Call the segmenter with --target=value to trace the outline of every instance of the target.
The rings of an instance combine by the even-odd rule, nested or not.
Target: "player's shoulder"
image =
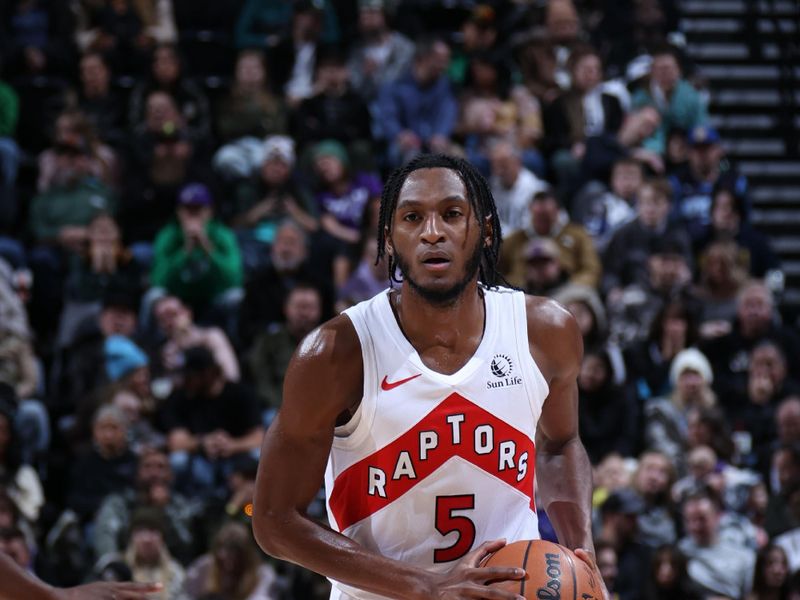
[[[580,365],[583,349],[583,344],[580,330],[574,317],[564,306],[552,299],[546,297],[525,295],[529,347],[533,356],[548,380],[566,373],[571,373]]]
[[[301,363],[315,363],[324,360],[326,364],[337,365],[344,363],[351,363],[355,360],[361,361],[360,342],[352,321],[346,314],[340,314],[320,325],[305,336],[299,345],[295,354],[295,361]]]
[[[533,329],[541,333],[560,334],[569,334],[577,329],[577,324],[573,316],[562,304],[548,297],[530,295],[526,294],[525,299],[527,321],[529,330]]]

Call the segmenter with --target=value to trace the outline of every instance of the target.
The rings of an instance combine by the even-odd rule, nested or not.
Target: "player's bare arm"
[[[363,368],[358,337],[348,317],[339,316],[310,334],[300,345],[286,373],[283,406],[264,438],[258,474],[253,525],[256,540],[266,552],[278,558],[296,563],[348,585],[389,598],[421,600],[458,600],[472,598],[511,600],[518,598],[515,594],[487,587],[483,583],[491,579],[518,579],[524,574],[513,568],[479,568],[479,563],[487,554],[500,548],[504,542],[483,544],[460,561],[447,573],[437,573],[384,557],[368,550],[354,541],[309,518],[305,511],[321,485],[336,426],[345,422],[356,409],[363,393]]]
[[[578,397],[577,380],[583,353],[582,337],[576,322],[568,311],[552,300],[538,297],[527,297],[528,335],[532,355],[549,384],[549,394],[544,404],[538,424],[536,444],[537,454],[536,473],[542,505],[554,527],[560,543],[573,550],[596,570],[599,581],[602,581],[594,561],[594,549],[591,532],[591,507],[592,479],[591,466],[578,432]]]

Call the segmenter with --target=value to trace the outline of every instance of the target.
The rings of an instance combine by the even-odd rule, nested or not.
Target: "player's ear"
[[[494,236],[494,228],[492,223],[492,219],[491,215],[489,215],[485,217],[484,216],[483,233],[484,242],[483,243],[484,247],[491,247]]]
[[[390,233],[390,230],[388,226],[384,226],[384,249],[387,255],[393,256],[394,252],[393,245]]]

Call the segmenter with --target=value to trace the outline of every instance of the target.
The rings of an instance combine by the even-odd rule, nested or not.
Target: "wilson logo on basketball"
[[[490,364],[490,369],[496,380],[487,380],[487,389],[492,389],[503,388],[522,384],[522,378],[518,376],[513,376],[513,363],[508,355],[502,354],[496,354]]]
[[[538,600],[560,600],[561,596],[561,577],[562,573],[561,566],[561,554],[547,553],[545,555],[546,574],[549,579],[545,585],[537,589],[536,596]]]

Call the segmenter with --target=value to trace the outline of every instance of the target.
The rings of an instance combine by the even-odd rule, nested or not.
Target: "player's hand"
[[[163,584],[157,583],[110,582],[99,582],[66,589],[58,590],[56,597],[60,600],[148,600],[149,594],[160,592]]]
[[[464,557],[448,572],[439,574],[434,584],[430,600],[457,600],[476,599],[499,600],[525,600],[517,594],[485,585],[487,581],[518,580],[525,576],[525,572],[522,568],[510,567],[480,567],[482,561],[490,554],[505,546],[506,540],[486,541]]]
[[[586,549],[580,548],[574,550],[574,554],[580,559],[587,563],[594,573],[595,578],[602,594],[602,597],[596,600],[610,600],[610,595],[606,587],[602,576],[597,565],[594,553]]]

